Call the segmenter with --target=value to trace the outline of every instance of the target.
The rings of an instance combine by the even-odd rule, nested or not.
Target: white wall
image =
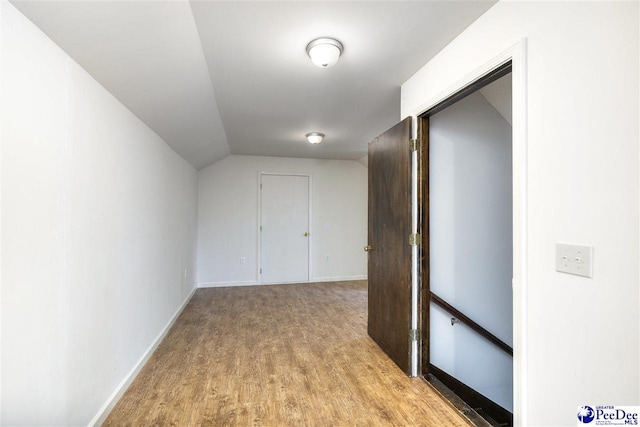
[[[429,118],[429,144],[430,290],[502,340],[512,346],[512,217],[512,130],[510,125],[479,91]],[[430,337],[431,363],[447,372],[507,409],[512,410],[512,360],[508,355],[461,324],[452,326],[449,321],[452,314],[431,310]]]
[[[283,173],[298,173],[311,175],[311,264],[310,281],[361,279],[367,276],[367,259],[362,247],[367,244],[367,169],[356,161],[319,160],[232,155],[199,172],[198,245],[198,269],[197,280],[200,286],[220,286],[238,284],[254,284],[258,282],[258,181],[260,172]],[[246,257],[246,264],[240,265],[240,257]],[[330,262],[325,261],[325,255],[330,255]],[[330,228],[324,229],[327,222]]]
[[[2,2],[2,290],[2,425],[87,425],[147,351],[194,289],[197,186],[197,172],[94,80],[10,4]]]
[[[524,398],[525,423],[532,426],[576,424],[576,406],[587,404],[637,405],[640,400],[638,288],[639,104],[639,15],[637,2],[500,2],[474,23],[402,86],[402,117],[420,113],[424,106],[526,36],[527,117],[527,233],[526,346]],[[554,262],[555,242],[567,242],[594,246],[594,277],[590,279],[556,272]]]

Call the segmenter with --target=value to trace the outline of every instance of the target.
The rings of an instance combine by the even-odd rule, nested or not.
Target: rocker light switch
[[[592,247],[557,243],[556,246],[556,271],[583,276],[588,277],[592,277]]]

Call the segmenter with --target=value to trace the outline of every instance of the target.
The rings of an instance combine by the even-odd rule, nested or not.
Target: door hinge
[[[419,341],[420,339],[420,330],[418,329],[410,329],[409,332],[409,337],[410,341]]]
[[[411,139],[410,142],[410,151],[412,152],[417,151],[419,144],[417,139]]]
[[[262,269],[261,267],[259,271],[260,273],[261,275],[262,273]]]
[[[420,234],[411,234],[409,237],[409,244],[412,246],[420,246]]]

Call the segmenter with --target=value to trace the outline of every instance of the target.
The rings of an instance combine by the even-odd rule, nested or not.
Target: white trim
[[[308,183],[308,226],[309,230],[308,249],[308,281],[313,275],[313,267],[312,263],[313,257],[313,248],[312,241],[314,236],[312,232],[313,228],[312,219],[312,196],[313,198],[312,189],[312,173],[307,174],[309,180]]]
[[[420,307],[419,296],[420,269],[418,251],[418,246],[411,246],[411,300],[410,329],[415,330],[419,329],[419,311]],[[418,150],[410,153],[411,171],[411,234],[418,234],[418,182],[419,178],[418,161]],[[417,340],[411,341],[410,358],[410,377],[416,377],[420,374],[418,372],[419,360],[419,346]],[[417,117],[412,117],[411,136],[414,140],[418,138],[418,122]]]
[[[136,377],[172,327],[177,319],[189,302],[197,289],[194,287],[181,305],[176,311],[163,329],[147,350],[137,362],[131,370],[123,379],[90,422],[88,425],[90,427],[102,425],[116,404]]]
[[[258,173],[258,215],[257,222],[258,226],[257,233],[258,245],[256,278],[257,284],[263,284],[260,274],[260,271],[262,267],[261,261],[262,247],[262,234],[260,228],[262,225],[262,193],[261,188],[263,175],[278,176],[299,176],[308,178],[308,231],[309,235],[308,244],[308,268],[307,281],[309,281],[312,276],[312,243],[313,236],[311,232],[312,228],[312,173],[298,173],[276,172],[266,172],[262,171]],[[276,282],[264,282],[264,284],[273,284]],[[288,283],[300,283],[298,282],[285,282]]]
[[[313,278],[309,281],[314,282],[327,282],[348,281],[363,280],[367,280],[367,275],[359,275],[355,276],[339,276],[323,277],[319,277]]]
[[[254,281],[233,281],[231,282],[200,282],[197,284],[198,288],[211,288],[224,287],[247,286],[252,286],[261,285],[261,283]]]
[[[2,187],[2,167],[1,169],[2,161],[2,139],[0,136],[0,307],[2,307],[2,289],[4,289],[2,285],[2,248],[3,244],[2,235]],[[0,384],[3,384],[2,365],[3,367],[2,358],[3,324],[2,319],[2,315],[0,315]],[[2,23],[4,9],[8,4],[8,0],[0,0],[0,23]],[[0,386],[0,424],[2,424],[3,416],[3,390]],[[2,35],[2,31],[0,31],[0,52],[2,52],[3,39]],[[3,121],[0,117],[0,135],[3,135],[2,130],[3,125],[2,124]],[[0,73],[2,69],[2,55],[0,55]],[[0,99],[2,99],[2,85],[0,85]]]
[[[527,346],[527,243],[528,239],[527,228],[527,205],[528,195],[527,166],[528,162],[527,135],[527,85],[526,38],[522,38],[519,42],[490,60],[439,94],[420,106],[418,116],[507,62],[512,61],[513,113],[513,122],[512,126],[513,138],[512,145],[513,205],[513,334],[514,354],[513,358],[514,400],[514,426],[526,426],[528,417],[527,409],[528,403]]]
[[[443,101],[451,97],[461,90],[469,86],[476,81],[494,70],[512,60],[514,49],[517,45],[508,49],[480,67],[467,75],[450,86],[446,89],[419,106],[416,110],[420,112],[415,115],[420,116]]]
[[[232,287],[261,286],[289,284],[303,284],[323,282],[353,281],[358,280],[367,280],[367,275],[361,275],[359,276],[345,276],[323,277],[313,278],[306,282],[259,282],[255,281],[221,282],[202,282],[198,283],[198,288],[209,288]]]
[[[0,136],[0,260],[2,259],[2,225],[2,184],[2,167],[1,169],[2,161],[2,139]],[[2,347],[3,326],[2,317],[0,314],[0,384],[3,384],[2,365],[3,367],[2,358]],[[2,423],[3,417],[3,391],[1,386],[0,388],[0,424]],[[7,0],[0,0],[0,23],[2,23],[3,16],[3,12],[8,2]],[[0,308],[2,306],[2,262],[0,261]],[[2,31],[0,31],[0,52],[2,52],[3,39],[2,35]],[[2,120],[0,117],[0,135],[3,135],[2,130]],[[0,55],[0,70],[2,70],[2,55]],[[2,99],[2,85],[0,85],[0,99]]]
[[[528,220],[527,216],[528,190],[527,89],[527,43],[525,38],[511,48],[512,65],[513,109],[512,115],[513,121],[513,237],[513,294],[514,388],[514,425],[523,426],[527,425],[528,415],[527,410],[528,406],[527,333],[528,328],[527,317],[527,264]]]

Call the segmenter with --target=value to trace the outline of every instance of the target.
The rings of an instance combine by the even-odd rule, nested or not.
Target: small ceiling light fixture
[[[316,132],[312,132],[307,134],[306,135],[306,139],[307,137],[309,143],[314,144],[319,144],[323,139],[325,135],[322,133]]]
[[[312,41],[307,45],[306,50],[313,63],[319,67],[324,68],[330,67],[337,62],[343,50],[343,45],[337,40],[330,38],[320,38]]]

